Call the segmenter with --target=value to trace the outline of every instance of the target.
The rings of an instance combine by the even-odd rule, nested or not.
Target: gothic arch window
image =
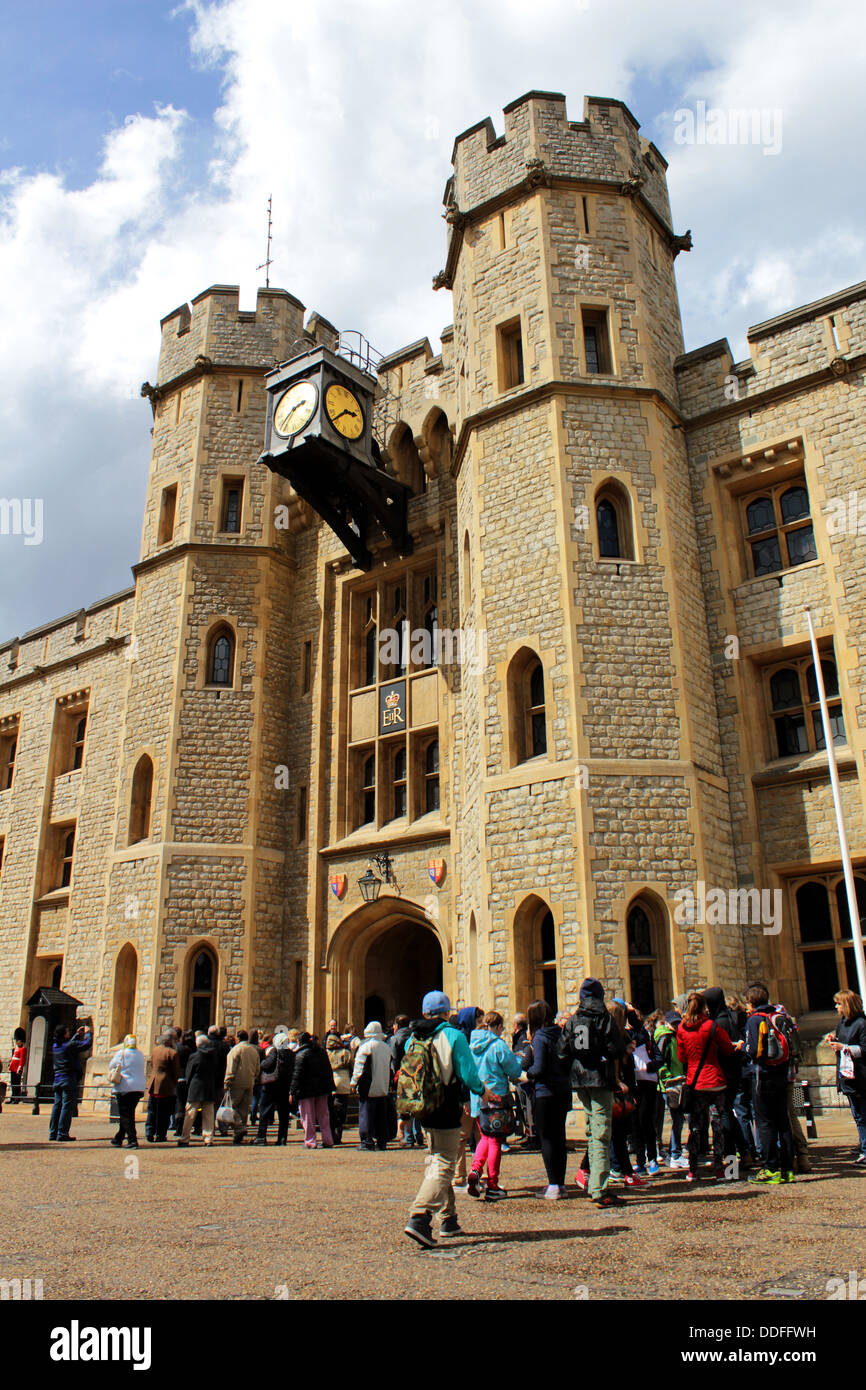
[[[625,488],[614,480],[608,480],[595,493],[595,514],[599,558],[634,559],[634,547],[631,500]]]
[[[414,495],[424,494],[427,488],[427,476],[411,430],[404,422],[400,422],[392,433],[388,451],[393,464],[394,471],[398,479],[408,485]]]
[[[441,409],[436,408],[427,419],[423,431],[425,442],[437,476],[449,470],[453,449],[453,440],[447,417]]]
[[[463,577],[464,613],[471,608],[473,600],[472,570],[471,563],[471,550],[468,531],[464,533],[463,546]]]
[[[138,956],[132,943],[126,943],[119,954],[115,965],[110,1040],[111,1047],[121,1046],[126,1035],[134,1032],[134,1020],[138,967]]]
[[[212,949],[207,946],[199,946],[191,955],[188,965],[187,1014],[188,1026],[195,1031],[206,1031],[208,1026],[215,1022],[218,975],[218,965]]]
[[[143,754],[138,761],[133,772],[128,843],[132,845],[148,838],[150,831],[152,792],[153,784],[153,762],[147,754]]]
[[[654,896],[646,893],[636,898],[629,906],[626,919],[630,1001],[645,1015],[660,1007],[667,1007],[672,995],[672,979],[667,912]]]
[[[550,907],[543,899],[533,894],[522,903],[514,918],[515,1005],[523,1011],[533,999],[543,998],[549,1003],[555,1014],[558,1010],[557,951],[555,922]]]
[[[801,986],[805,994],[805,1007],[810,1012],[831,1011],[833,996],[840,988],[858,991],[856,963],[844,877],[837,871],[833,873],[813,876],[795,886],[794,905],[799,940],[798,946]],[[862,926],[866,920],[866,878],[862,871],[855,871],[854,879],[857,907]]]
[[[509,720],[512,766],[548,754],[547,719],[544,672],[539,656],[529,648],[523,648],[514,657],[509,667],[507,687],[509,704]]]
[[[222,625],[212,635],[208,645],[207,668],[207,683],[213,686],[232,687],[234,677],[235,643],[234,635],[229,627]]]

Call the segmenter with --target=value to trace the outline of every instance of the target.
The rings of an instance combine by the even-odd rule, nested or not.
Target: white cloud
[[[502,130],[501,106],[532,86],[566,92],[572,118],[580,119],[584,93],[623,97],[669,158],[675,229],[694,228],[695,250],[676,262],[688,347],[728,334],[739,356],[746,325],[862,277],[864,190],[851,174],[860,164],[862,19],[859,0],[820,9],[808,0],[769,0],[758,10],[745,0],[684,10],[675,0],[590,0],[586,6],[566,0],[443,0],[431,8],[384,0],[275,4],[273,0],[196,0],[185,7],[194,26],[191,62],[213,65],[223,76],[223,100],[208,124],[185,115],[182,92],[168,94],[174,104],[137,114],[107,136],[99,173],[86,188],[71,189],[60,173],[0,172],[0,271],[7,321],[15,328],[0,340],[3,495],[45,496],[46,540],[26,554],[0,537],[0,638],[124,584],[137,553],[149,437],[149,410],[137,399],[140,380],[154,375],[159,317],[213,282],[241,282],[243,304],[253,303],[264,246],[266,199],[273,193],[275,230],[273,279],[341,326],[360,328],[383,352],[441,328],[451,317],[450,296],[430,290],[431,275],[443,264],[445,239],[440,206],[454,134],[488,114]],[[673,145],[672,111],[700,100],[723,106],[781,108],[783,151],[772,159],[749,147],[682,147]]]

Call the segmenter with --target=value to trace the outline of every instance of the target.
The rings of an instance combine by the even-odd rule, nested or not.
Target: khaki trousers
[[[252,1101],[253,1091],[251,1087],[242,1088],[235,1083],[229,1083],[232,1105],[236,1112],[238,1117],[233,1126],[236,1135],[245,1133]]]
[[[589,1197],[596,1200],[603,1196],[608,1185],[610,1174],[610,1145],[612,1129],[612,1108],[613,1096],[611,1090],[580,1088],[577,1093],[586,1113],[587,1131],[587,1146],[589,1162]]]
[[[197,1113],[201,1110],[202,1114],[202,1134],[204,1141],[208,1145],[212,1143],[214,1124],[214,1104],[210,1102],[206,1103],[186,1103],[185,1113],[181,1138],[188,1142]]]
[[[457,1215],[453,1184],[460,1137],[460,1128],[449,1129],[426,1129],[428,1148],[425,1166],[425,1177],[417,1193],[411,1208],[411,1215],[438,1214],[444,1217]]]
[[[461,1115],[461,1121],[459,1133],[459,1143],[456,1164],[456,1180],[461,1183],[465,1183],[468,1176],[468,1156],[469,1142],[475,1122],[471,1115],[464,1112]]]

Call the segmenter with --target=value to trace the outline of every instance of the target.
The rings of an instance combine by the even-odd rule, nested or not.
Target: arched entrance
[[[366,953],[364,1023],[376,1019],[384,1025],[398,1014],[405,1014],[413,1018],[419,1017],[421,1002],[426,991],[442,987],[442,952],[437,938],[431,930],[413,921],[402,921],[388,928],[373,941]]]
[[[386,1026],[398,1013],[418,1017],[423,994],[432,989],[449,987],[445,976],[450,965],[450,943],[441,923],[432,923],[417,904],[390,896],[352,912],[338,927],[330,943],[327,960],[329,974],[324,1017],[336,1016],[341,1026],[351,1025],[357,1032],[374,1019]]]

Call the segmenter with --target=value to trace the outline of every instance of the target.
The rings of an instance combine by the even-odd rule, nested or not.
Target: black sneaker
[[[615,1207],[622,1207],[628,1204],[626,1201],[614,1193],[607,1192],[599,1198],[593,1199],[593,1205],[601,1209],[605,1209]]]
[[[464,1233],[456,1216],[447,1216],[441,1220],[439,1235],[442,1237],[454,1237],[463,1235]]]
[[[404,1229],[404,1233],[426,1249],[437,1245],[432,1233],[432,1222],[429,1214],[411,1216]]]
[[[475,1169],[471,1169],[467,1178],[467,1191],[470,1196],[477,1198],[480,1196],[479,1185],[480,1179],[480,1175]]]
[[[243,1134],[236,1134],[233,1138],[233,1144],[238,1145],[243,1144],[246,1136]]]

